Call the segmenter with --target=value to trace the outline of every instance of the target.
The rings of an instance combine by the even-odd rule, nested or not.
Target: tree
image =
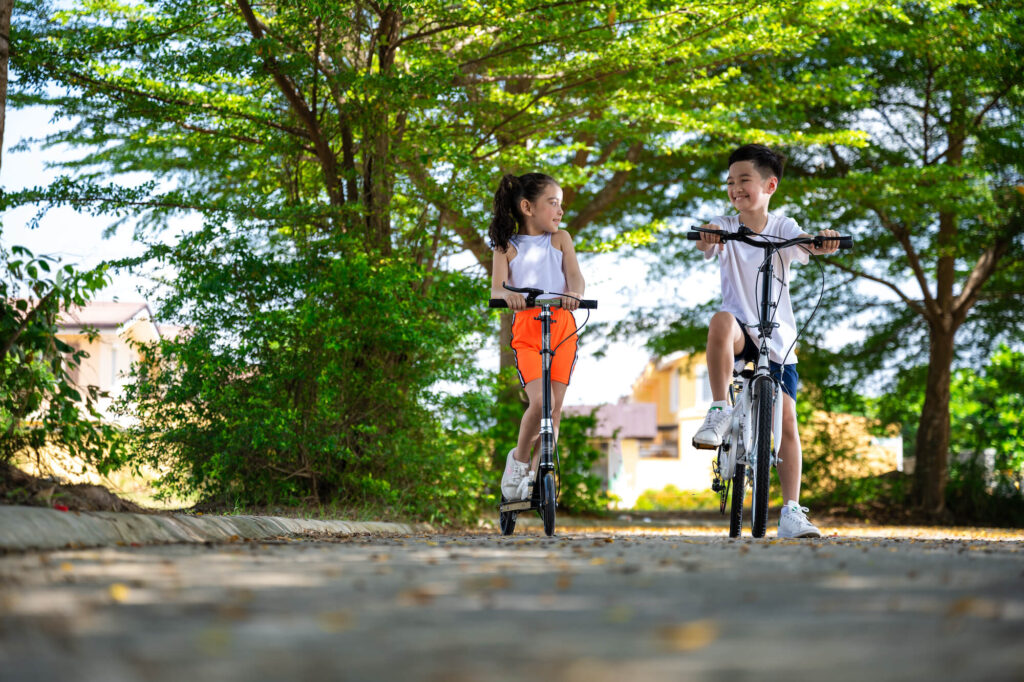
[[[766,96],[750,121],[752,134],[742,141],[761,141],[783,148],[790,158],[773,207],[793,215],[809,233],[830,227],[856,236],[855,251],[826,260],[833,271],[817,318],[800,339],[801,364],[819,384],[832,409],[864,408],[855,388],[872,379],[896,392],[905,381],[921,380],[925,390],[911,451],[916,457],[915,499],[923,510],[941,515],[948,472],[950,378],[956,363],[981,363],[1001,340],[1012,342],[1024,312],[1018,302],[1024,287],[1021,252],[1024,215],[1022,168],[1022,43],[1015,28],[1023,17],[1021,2],[917,2],[899,9],[883,8],[864,13],[860,21],[828,30],[814,47],[788,58],[748,60],[737,82],[754,94],[780,83],[815,83],[804,101]],[[655,332],[651,347],[661,351],[702,346],[708,307],[679,311],[668,326],[648,315],[630,321],[624,329]],[[773,133],[800,129],[864,131],[856,144],[791,145]],[[824,350],[839,323],[853,323],[868,332],[864,341],[837,353]],[[793,300],[815,301],[818,293],[818,277],[798,277]],[[659,245],[670,267],[688,245],[666,239]],[[712,179],[723,170],[720,165],[699,164]],[[722,144],[723,138],[711,135],[708,145]]]
[[[460,287],[443,270],[446,256],[468,249],[486,272],[490,259],[483,233],[494,182],[501,171],[547,170],[561,180],[572,203],[567,228],[594,243],[611,226],[615,245],[647,239],[677,200],[667,190],[688,167],[678,150],[688,148],[696,131],[738,131],[742,110],[758,103],[731,99],[727,86],[743,59],[800,49],[836,18],[829,1],[686,7],[656,0],[615,4],[516,1],[492,7],[434,2],[263,4],[232,2],[87,3],[59,12],[49,4],[19,5],[16,102],[50,104],[75,124],[47,140],[85,149],[82,160],[67,165],[78,177],[8,197],[8,202],[43,201],[142,216],[140,236],[153,235],[174,212],[199,211],[208,225],[172,250],[155,244],[150,256],[180,265],[194,261],[190,279],[171,282],[173,293],[159,312],[190,328],[195,338],[220,339],[251,335],[265,342],[206,357],[194,346],[186,364],[171,366],[153,400],[176,394],[186,416],[201,408],[221,417],[250,402],[216,404],[183,388],[211,362],[229,364],[224,386],[242,385],[253,370],[272,387],[276,363],[300,361],[272,344],[265,314],[283,309],[300,318],[332,285],[333,268],[314,266],[302,282],[283,276],[299,263],[354,262],[360,250],[372,268],[406,267],[421,283],[395,278],[387,300],[422,301],[408,310],[428,322],[447,316],[451,328],[473,329],[472,315],[457,314]],[[358,377],[380,366],[393,373],[393,389],[414,401],[424,399],[424,383],[399,371],[403,359],[387,345],[365,344],[363,364],[315,356],[301,384],[311,391],[326,379],[317,372],[340,367]],[[99,182],[106,173],[146,172],[166,184],[120,189]],[[317,495],[320,479],[300,462],[289,461],[282,477],[303,479]],[[842,142],[843,131],[803,131],[791,140]],[[247,243],[276,266],[269,281],[241,246]],[[391,404],[378,391],[361,395],[378,414]],[[253,447],[267,466],[282,448]],[[278,392],[266,391],[276,410],[294,406]],[[246,309],[255,288],[261,289],[254,310]],[[449,358],[450,343],[430,360]],[[166,405],[152,403],[154,419]]]
[[[37,257],[26,248],[14,245],[9,250],[0,243],[0,474],[6,477],[9,464],[16,455],[48,445],[57,445],[90,461],[100,461],[118,448],[114,427],[103,422],[95,404],[100,396],[96,386],[85,387],[84,397],[68,372],[77,367],[86,354],[63,343],[57,336],[61,311],[83,304],[109,281],[103,268],[80,274],[72,266],[58,264],[51,278],[55,260],[45,256]],[[10,23],[14,4],[12,0],[0,0],[0,152],[3,147],[7,97]]]
[[[871,144],[859,150],[835,144],[814,154],[796,152],[790,168],[803,178],[789,187],[789,199],[804,210],[809,227],[840,226],[858,236],[856,258],[831,260],[833,265],[858,281],[878,285],[873,294],[853,298],[842,290],[846,312],[856,315],[869,332],[856,355],[862,370],[875,371],[881,356],[898,366],[926,366],[923,401],[913,450],[916,457],[915,498],[926,512],[939,515],[944,508],[950,446],[950,385],[953,368],[961,361],[984,359],[1001,339],[1012,340],[1024,315],[1018,300],[1024,289],[1021,265],[1024,228],[1022,141],[1024,43],[1015,28],[1024,17],[1021,2],[963,2],[937,10],[921,4],[908,5],[905,18],[879,16],[859,32],[832,34],[813,57],[790,68],[825,68],[843,64],[868,76],[862,104],[841,109],[811,108],[807,118],[821,124],[864,127]]]

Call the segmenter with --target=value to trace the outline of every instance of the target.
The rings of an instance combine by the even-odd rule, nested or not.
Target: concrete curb
[[[0,506],[0,550],[35,550],[142,544],[223,542],[239,539],[264,539],[274,537],[320,535],[345,536],[360,534],[389,535],[431,531],[430,526],[382,522],[331,521],[264,516],[195,516],[180,514],[159,515],[107,512],[66,512],[40,507]]]

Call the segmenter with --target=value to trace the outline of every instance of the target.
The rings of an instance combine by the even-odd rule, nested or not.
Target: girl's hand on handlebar
[[[494,297],[505,299],[509,309],[518,312],[526,309],[526,300],[524,296],[517,292],[503,291]]]
[[[707,252],[709,249],[713,248],[715,244],[718,244],[718,251],[724,250],[724,246],[719,235],[701,232],[700,240],[696,242],[697,248],[703,252]],[[722,229],[717,225],[708,223],[701,226],[702,229],[709,229],[713,230]]]
[[[563,309],[570,311],[578,310],[579,304],[579,300],[583,295],[573,291],[566,291],[567,296],[561,296],[561,304]]]
[[[822,241],[822,246],[818,247],[812,245],[809,250],[815,255],[826,255],[834,253],[839,249],[839,241],[836,239]],[[827,237],[840,237],[839,233],[836,230],[826,229],[818,233],[818,236]]]

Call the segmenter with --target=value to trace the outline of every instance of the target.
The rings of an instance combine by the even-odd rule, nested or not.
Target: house
[[[132,344],[156,342],[161,338],[161,331],[154,321],[148,304],[144,302],[89,302],[84,306],[62,311],[58,321],[58,338],[77,350],[84,350],[88,355],[71,374],[72,380],[80,387],[94,385],[109,396],[100,401],[99,409],[107,418],[115,420],[109,409],[111,402],[120,396],[132,366],[139,358],[139,352]],[[89,338],[89,329],[98,333],[94,339]]]
[[[648,468],[637,468],[642,454],[649,451],[658,435],[655,403],[623,402],[594,406],[563,406],[562,413],[566,415],[589,415],[593,413],[597,421],[593,434],[605,456],[597,463],[598,472],[607,483],[607,491],[618,499],[616,506],[620,508],[633,508],[638,494],[636,489],[645,490],[641,486],[651,483],[648,479],[657,473]]]
[[[714,451],[693,449],[691,440],[702,423],[712,400],[704,353],[676,354],[650,360],[634,383],[631,395],[618,403],[597,408],[598,424],[596,434],[608,456],[603,464],[609,491],[619,498],[617,508],[632,508],[640,495],[649,490],[661,491],[670,484],[683,491],[704,491],[710,489]],[[816,448],[829,457],[829,473],[836,478],[873,475],[902,469],[902,441],[897,437],[877,437],[870,434],[867,418],[817,411],[801,427],[801,438],[806,457],[817,453]],[[589,413],[594,407],[575,406],[563,408],[565,413]]]

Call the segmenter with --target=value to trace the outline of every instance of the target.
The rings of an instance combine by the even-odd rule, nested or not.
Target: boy
[[[731,408],[726,399],[735,359],[756,362],[759,344],[748,326],[758,321],[758,269],[764,257],[763,251],[738,242],[722,243],[718,236],[704,233],[696,245],[708,260],[717,253],[719,259],[723,298],[722,309],[713,316],[709,325],[707,348],[707,367],[713,402],[704,422],[693,438],[693,447],[716,450],[729,426]],[[772,288],[772,301],[779,301],[774,317],[778,326],[773,333],[770,346],[770,369],[780,378],[784,393],[782,427],[778,471],[784,497],[787,501],[780,514],[777,536],[789,538],[820,537],[820,532],[805,516],[806,509],[799,506],[802,460],[795,406],[798,383],[795,354],[791,351],[796,335],[795,321],[788,289],[790,261],[808,262],[808,254],[831,254],[838,248],[838,241],[826,241],[821,248],[788,248],[776,256],[776,278]],[[748,144],[737,149],[730,155],[727,188],[729,200],[739,215],[717,217],[703,228],[736,232],[742,224],[755,233],[782,239],[806,236],[792,219],[769,213],[768,204],[782,176],[782,158],[764,145]],[[839,236],[834,230],[823,230],[821,236]]]

